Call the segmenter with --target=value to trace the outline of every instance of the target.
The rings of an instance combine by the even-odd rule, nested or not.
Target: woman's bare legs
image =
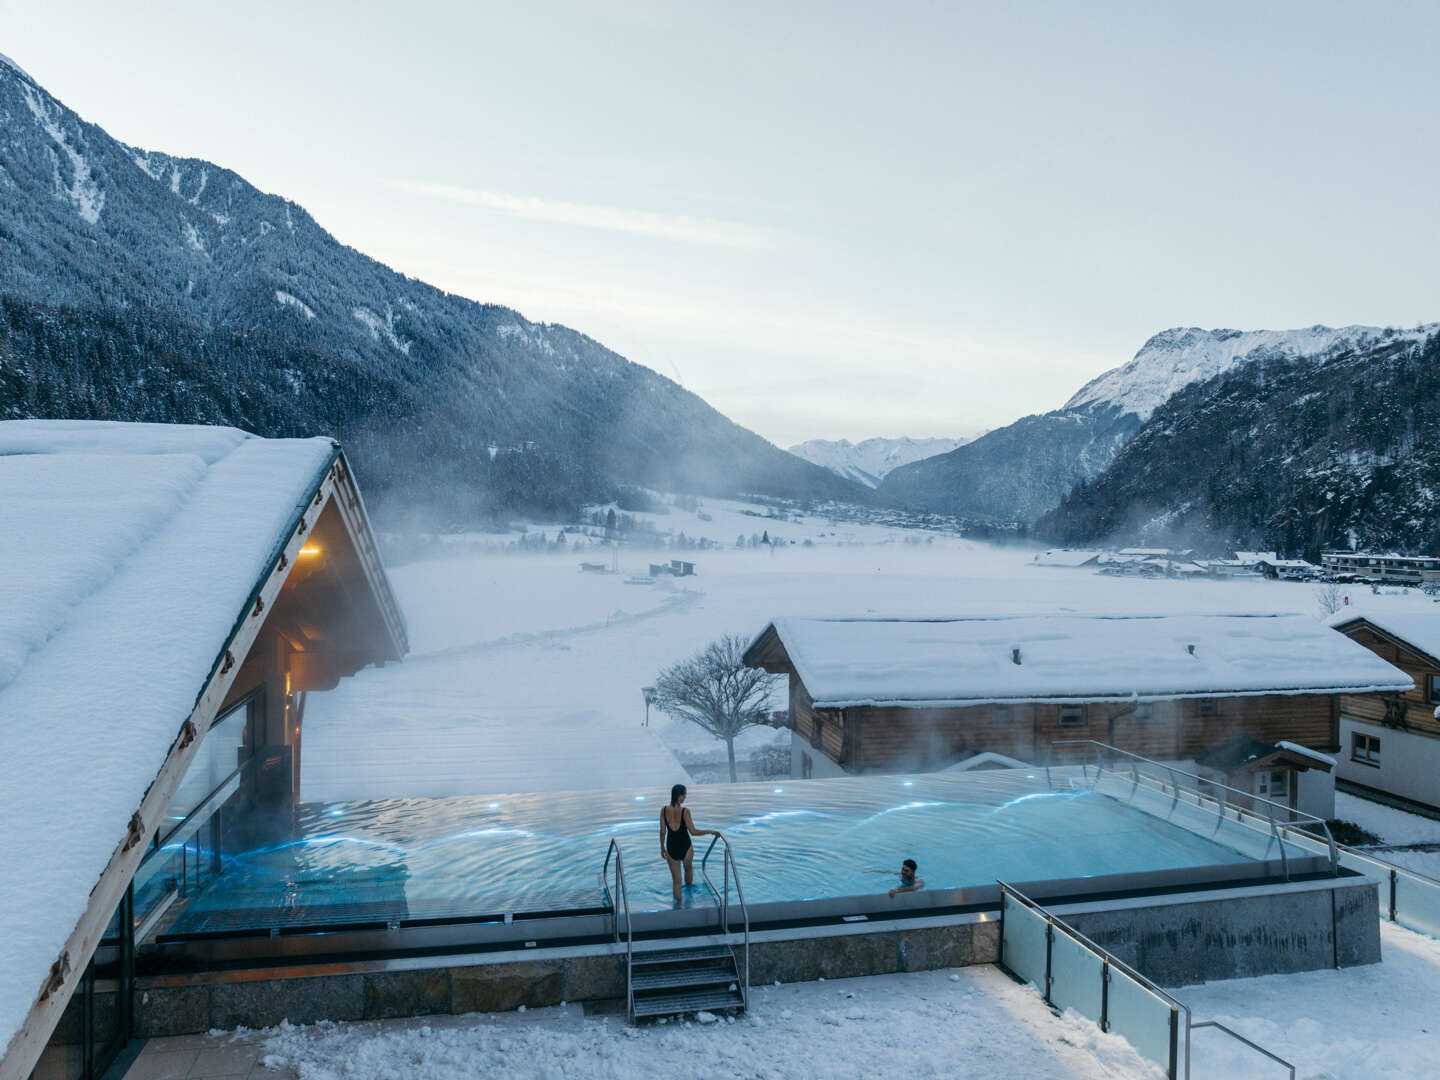
[[[672,877],[672,887],[673,897],[676,903],[680,903],[682,899],[681,892],[681,864],[667,854],[665,858]],[[689,859],[687,854],[686,864],[687,872],[689,868]]]
[[[684,857],[684,868],[685,882],[686,886],[693,886],[693,853],[694,849],[692,845],[687,851]],[[678,887],[678,874],[677,876],[677,889]]]

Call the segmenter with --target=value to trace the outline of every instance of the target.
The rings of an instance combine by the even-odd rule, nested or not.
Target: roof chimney
[[[1196,646],[1192,643],[1186,646],[1188,655],[1194,656],[1196,651]]]
[[[1011,654],[1012,663],[1016,665],[1021,665],[1021,650],[1017,645],[1016,647],[1012,647]]]

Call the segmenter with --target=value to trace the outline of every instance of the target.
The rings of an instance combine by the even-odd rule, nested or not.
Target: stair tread
[[[728,946],[720,945],[681,949],[636,953],[633,957],[633,964],[637,967],[644,965],[672,963],[711,959],[731,959],[733,954]]]
[[[745,1004],[739,990],[709,990],[676,993],[638,999],[633,1002],[634,1016],[659,1016],[713,1009],[739,1009]]]
[[[692,968],[635,973],[632,980],[632,989],[637,992],[655,989],[708,986],[733,984],[738,980],[732,964],[724,967]]]

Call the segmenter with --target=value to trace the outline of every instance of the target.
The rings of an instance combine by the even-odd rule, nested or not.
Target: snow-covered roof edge
[[[1334,758],[1298,744],[1285,740],[1277,742],[1276,746],[1301,756],[1315,760],[1333,769],[1337,763]]]
[[[1214,687],[1143,693],[1121,691],[1080,696],[1044,694],[978,695],[969,697],[917,698],[868,696],[842,697],[811,696],[812,707],[827,709],[870,708],[934,709],[971,707],[992,704],[1030,704],[1067,705],[1106,701],[1129,701],[1139,703],[1234,697],[1291,696],[1403,692],[1414,688],[1413,680],[1398,669],[1393,669],[1399,678],[1383,683],[1277,685],[1258,688],[1229,689]],[[750,655],[769,635],[775,637],[808,692],[819,684],[802,653],[784,642],[783,626],[790,622],[944,624],[962,622],[995,622],[1030,620],[1040,617],[1064,620],[1123,621],[1174,618],[1172,613],[1058,613],[1044,617],[1029,613],[976,614],[950,617],[922,616],[776,617],[753,639],[742,654],[750,664]],[[1240,618],[1273,619],[1298,617],[1299,613],[1237,612],[1233,613],[1205,613],[1197,618]]]

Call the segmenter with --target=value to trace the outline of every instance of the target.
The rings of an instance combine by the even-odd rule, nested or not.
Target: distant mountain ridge
[[[1079,389],[1060,410],[1025,418],[987,434],[951,452],[895,469],[879,484],[879,493],[897,503],[935,512],[982,515],[1030,523],[1056,506],[1076,485],[1099,477],[1157,408],[1185,388],[1256,362],[1270,361],[1294,362],[1327,358],[1392,342],[1413,342],[1429,335],[1426,328],[1403,330],[1356,326],[1335,329],[1316,326],[1292,331],[1243,331],[1228,329],[1173,328],[1152,336],[1130,361],[1103,374]]]
[[[330,432],[347,441],[371,495],[392,505],[427,503],[456,518],[535,508],[547,510],[608,497],[620,483],[701,493],[869,500],[868,490],[786,453],[730,421],[677,384],[566,327],[531,322],[508,308],[472,302],[406,277],[334,240],[299,205],[261,191],[217,164],[128,147],[80,118],[9,61],[0,64],[0,294],[8,298],[0,328],[0,417],[65,416],[231,423],[268,435]]]
[[[952,450],[972,440],[968,438],[894,438],[874,437],[853,443],[846,439],[834,440],[814,439],[789,447],[788,452],[872,489],[877,487],[884,476],[896,467]]]
[[[1351,546],[1416,553],[1440,550],[1440,331],[1440,323],[1409,330],[1354,334],[1310,356],[1296,357],[1280,352],[1223,370],[1208,379],[1188,385],[1158,408],[1098,477],[1076,487],[1035,526],[1040,535],[1069,545],[1111,540],[1190,547],[1245,546],[1316,558],[1324,548]]]

